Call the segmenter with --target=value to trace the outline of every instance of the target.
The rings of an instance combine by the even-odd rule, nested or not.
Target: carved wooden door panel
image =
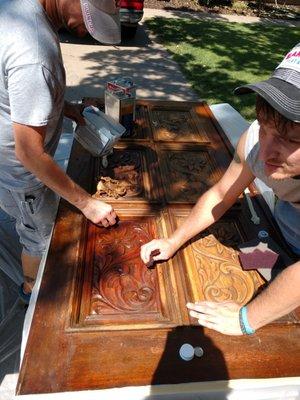
[[[245,378],[285,376],[298,376],[300,372],[299,318],[294,313],[260,330],[252,337],[228,337],[200,327],[187,315],[186,302],[206,299],[216,301],[233,300],[245,305],[266,283],[256,271],[242,271],[237,255],[237,245],[256,236],[259,229],[267,227],[276,239],[276,234],[272,221],[257,202],[256,207],[261,217],[261,225],[256,227],[250,223],[249,213],[242,202],[238,202],[221,220],[187,244],[170,260],[151,269],[146,269],[139,256],[140,246],[155,237],[165,237],[179,225],[199,196],[220,178],[231,158],[229,146],[206,105],[201,103],[139,101],[137,107],[137,120],[133,137],[119,142],[105,169],[98,158],[92,158],[76,141],[73,146],[68,173],[81,185],[94,194],[99,181],[96,197],[112,203],[119,217],[119,224],[107,229],[98,227],[87,221],[79,212],[64,201],[61,202],[18,383],[17,394],[43,393],[151,384],[165,384],[185,382]],[[183,342],[204,348],[204,355],[189,362],[181,360],[178,353]]]
[[[164,234],[166,222],[160,213],[138,207],[131,211],[118,209],[120,220],[117,227],[113,227],[109,229],[100,228],[90,223],[86,224],[85,240],[86,246],[81,264],[79,267],[76,291],[81,293],[76,299],[73,305],[74,309],[72,317],[73,324],[69,328],[80,329],[88,329],[93,326],[102,331],[137,329],[137,326],[151,328],[174,326],[180,324],[180,315],[178,303],[178,295],[175,290],[172,297],[168,296],[175,284],[174,270],[168,266],[160,266],[154,269],[146,269],[139,256],[139,247],[154,238]]]

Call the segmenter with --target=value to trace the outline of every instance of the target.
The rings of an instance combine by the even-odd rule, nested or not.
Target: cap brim
[[[120,20],[119,13],[115,14],[109,14],[104,12],[97,8],[90,2],[85,1],[81,0],[81,6],[85,25],[90,35],[98,41],[104,44],[111,44],[109,45],[118,44],[121,42],[121,35]]]
[[[280,79],[274,77],[267,80],[256,83],[238,87],[233,92],[238,95],[250,93],[255,92],[265,99],[273,108],[288,119],[295,122],[300,122],[300,93],[299,89],[295,86]]]

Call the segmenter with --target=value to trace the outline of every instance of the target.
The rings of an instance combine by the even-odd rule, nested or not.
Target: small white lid
[[[194,350],[193,346],[187,343],[186,343],[182,345],[179,351],[179,354],[182,359],[186,361],[189,361],[193,359],[194,357]]]
[[[198,357],[202,357],[204,354],[204,352],[202,348],[200,347],[195,347],[194,350],[195,356]]]

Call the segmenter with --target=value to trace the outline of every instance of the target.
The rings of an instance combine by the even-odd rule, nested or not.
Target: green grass
[[[157,35],[159,40],[168,50],[172,55],[174,59],[180,66],[183,73],[199,96],[210,104],[225,102],[229,103],[241,113],[249,121],[255,118],[254,106],[255,100],[255,95],[234,96],[233,89],[241,84],[254,82],[268,78],[272,72],[282,59],[286,52],[299,42],[300,34],[300,29],[283,26],[255,24],[244,24],[205,20],[155,18],[147,21],[148,27]]]

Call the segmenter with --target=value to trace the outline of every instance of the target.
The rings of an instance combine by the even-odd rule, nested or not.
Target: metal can
[[[132,136],[135,118],[136,87],[133,82],[132,78],[126,77],[120,77],[108,82],[107,81],[105,92],[105,113],[119,122],[126,128],[126,130],[122,137]]]

